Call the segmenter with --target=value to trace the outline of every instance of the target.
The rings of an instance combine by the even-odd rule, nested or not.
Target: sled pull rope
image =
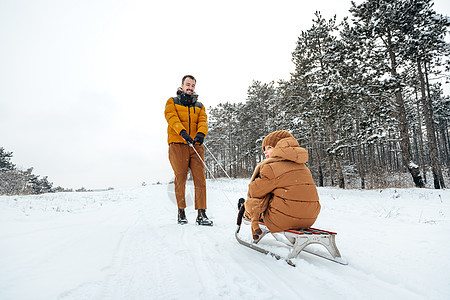
[[[218,161],[211,151],[209,149],[205,143],[204,146],[215,161],[217,163],[221,169],[223,171],[230,181],[231,183],[232,181],[232,179],[228,174],[224,168]],[[236,191],[234,184],[233,186],[233,190]],[[211,175],[212,177],[212,174],[210,171]],[[244,193],[245,195],[245,192]]]
[[[192,148],[195,152],[207,170],[210,174],[213,179],[216,180],[216,179],[205,163],[204,161],[199,154],[195,148],[192,144],[189,144],[190,148],[191,146]]]
[[[215,161],[220,167],[225,174],[228,178],[230,180],[232,180],[228,174],[222,166],[215,157],[206,145],[205,143],[204,145],[205,147],[209,153],[213,158]]]
[[[207,166],[205,162],[201,157],[195,148],[192,144],[189,144],[190,148],[191,146],[193,150],[194,150],[198,157],[201,161],[207,170],[210,174],[213,179],[213,180],[217,181],[213,174]],[[236,212],[237,210],[237,209],[232,203],[228,197],[222,189],[222,192],[229,203],[234,209]]]

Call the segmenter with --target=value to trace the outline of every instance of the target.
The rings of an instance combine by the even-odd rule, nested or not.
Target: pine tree
[[[11,152],[6,152],[3,147],[0,147],[0,172],[4,172],[6,171],[15,169],[15,165],[11,162],[11,158],[13,157],[13,153]]]
[[[341,62],[342,57],[340,56],[338,51],[339,43],[335,34],[337,30],[335,17],[327,21],[321,16],[320,12],[316,12],[312,27],[309,30],[303,31],[298,39],[296,48],[293,54],[293,59],[296,69],[293,80],[298,82],[300,87],[306,88],[307,92],[308,98],[306,99],[298,95],[299,99],[303,99],[302,104],[304,112],[309,114],[310,123],[319,121],[326,131],[329,140],[328,157],[334,162],[338,178],[338,183],[341,188],[345,188],[345,183],[341,163],[341,154],[338,136],[339,136],[335,129],[340,120],[342,110],[344,107],[345,98],[342,84],[344,80],[337,67]],[[332,179],[332,169],[330,165],[330,176]]]
[[[41,179],[39,179],[39,176],[34,176],[28,181],[31,185],[32,193],[35,194],[39,194],[48,193],[52,192],[52,188],[53,184],[52,183],[48,181],[48,177],[46,176],[45,176]]]
[[[407,115],[404,98],[405,75],[401,66],[407,62],[404,54],[406,47],[406,36],[404,32],[405,28],[413,25],[410,11],[411,7],[409,1],[397,0],[368,0],[357,6],[353,1],[351,11],[354,17],[353,21],[356,32],[365,40],[366,48],[370,53],[367,57],[370,64],[375,67],[373,71],[379,76],[380,84],[377,92],[381,96],[386,97],[392,106],[392,110],[398,122],[400,137],[400,146],[404,163],[408,169],[412,177],[416,187],[425,187],[420,173],[419,166],[414,162],[411,152],[409,129],[409,125],[407,121]],[[380,88],[384,90],[384,92],[380,92]]]
[[[422,104],[424,117],[425,121],[430,158],[435,188],[445,187],[441,168],[438,156],[438,150],[431,95],[430,94],[429,74],[434,66],[441,66],[440,58],[450,55],[450,50],[449,46],[444,40],[450,21],[446,18],[437,14],[432,8],[432,2],[429,0],[417,0],[415,1],[410,1],[411,18],[415,26],[404,26],[404,32],[408,39],[408,46],[406,55],[411,58],[412,62],[416,66],[420,90],[420,99]]]
[[[28,194],[32,193],[34,194],[47,193],[52,191],[52,183],[48,181],[48,177],[46,176],[41,179],[37,176],[32,174],[33,168],[30,168],[24,171],[16,169],[15,165],[10,161],[13,156],[13,152],[7,152],[0,146],[0,194],[14,195],[21,194]]]

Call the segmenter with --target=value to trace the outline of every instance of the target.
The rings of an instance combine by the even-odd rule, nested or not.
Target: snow
[[[196,214],[192,204],[193,190],[191,181],[187,187],[188,207],[186,211],[190,223],[183,226],[176,224],[176,205],[171,184],[163,184],[99,192],[46,194],[37,196],[0,196],[0,299],[280,299],[450,299],[450,262],[448,255],[450,228],[450,191],[425,189],[344,190],[334,188],[318,188],[322,210],[315,227],[337,232],[336,243],[342,255],[350,264],[344,266],[304,253],[292,261],[298,266],[294,268],[283,262],[244,247],[234,239],[237,199],[246,194],[247,180],[220,180],[208,182],[208,215],[214,222],[214,227],[201,227],[194,224]],[[250,228],[246,226],[241,229],[242,238],[250,238]]]
[[[415,163],[412,161],[411,160],[409,164],[410,168],[419,168],[419,166]]]

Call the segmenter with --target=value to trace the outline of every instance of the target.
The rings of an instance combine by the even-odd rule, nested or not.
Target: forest
[[[449,55],[450,45],[446,40],[450,19],[434,11],[432,0],[368,0],[358,5],[351,3],[350,16],[338,22],[336,16],[330,19],[323,18],[320,12],[316,12],[311,27],[300,32],[291,58],[295,68],[288,80],[281,80],[264,83],[256,80],[249,86],[246,101],[242,103],[225,102],[208,109],[209,132],[206,141],[206,164],[210,172],[208,177],[250,177],[256,165],[265,157],[261,148],[262,139],[270,132],[282,129],[290,131],[309,154],[308,165],[317,186],[336,186],[342,188],[428,187],[445,189],[450,173],[450,139],[449,132],[450,110],[450,96],[445,94],[442,82],[448,82],[450,67]]]

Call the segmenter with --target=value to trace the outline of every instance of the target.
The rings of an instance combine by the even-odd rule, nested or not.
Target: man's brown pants
[[[185,189],[188,172],[190,168],[195,188],[195,209],[206,209],[206,181],[205,168],[203,163],[195,152],[193,148],[186,144],[173,143],[169,145],[169,160],[175,175],[175,192],[177,203],[179,209],[186,209],[185,193]],[[195,149],[204,162],[204,147],[196,145]]]

